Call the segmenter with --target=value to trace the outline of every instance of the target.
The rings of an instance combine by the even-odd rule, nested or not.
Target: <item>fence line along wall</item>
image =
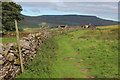
[[[18,47],[16,43],[11,43],[4,45],[0,44],[1,47],[2,45],[2,50],[0,52],[0,79],[11,79],[16,77],[16,74],[17,76],[20,72],[20,63],[19,56]],[[52,30],[48,30],[33,34],[29,34],[28,37],[23,37],[22,41],[21,39],[20,41],[21,51],[23,60],[23,64],[25,67],[25,65],[28,61],[30,59],[32,60],[36,55],[38,51],[39,49],[40,51],[40,45],[46,40],[52,37],[52,34],[58,35],[64,32],[67,32],[73,30],[77,30],[80,28],[69,28],[61,31],[57,31],[55,32]]]

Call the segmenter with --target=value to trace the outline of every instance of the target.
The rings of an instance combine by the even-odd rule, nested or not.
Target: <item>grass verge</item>
[[[50,39],[44,42],[45,43],[41,45],[41,49],[37,55],[36,58],[35,58],[31,61],[29,61],[25,69],[27,69],[23,72],[24,73],[20,75],[16,78],[48,78],[52,75],[49,75],[52,73],[53,69],[51,69],[51,67],[53,64],[53,63],[56,59],[55,55],[57,48],[56,46],[58,45],[55,43],[53,38]]]

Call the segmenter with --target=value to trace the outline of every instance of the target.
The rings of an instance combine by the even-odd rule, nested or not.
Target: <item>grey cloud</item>
[[[117,18],[118,12],[117,13],[118,9],[118,3],[116,2],[33,2],[35,3],[31,2],[33,3],[29,2],[25,2],[21,3],[17,3],[23,6],[25,8],[31,8],[31,11],[40,12],[40,10],[49,10],[53,11],[54,9],[54,11],[69,12],[84,14],[91,14],[103,17],[105,17],[109,18],[109,17],[113,18]]]
[[[35,9],[31,9],[32,12],[40,13],[40,10],[36,8]]]

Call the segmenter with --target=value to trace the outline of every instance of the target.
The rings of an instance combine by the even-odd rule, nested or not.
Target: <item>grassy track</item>
[[[117,29],[111,29],[107,30],[89,30],[83,30],[67,33],[61,34],[63,35],[55,36],[54,38],[47,41],[42,45],[41,46],[41,50],[37,56],[34,60],[29,62],[29,64],[26,69],[18,78],[117,78],[118,76],[118,33]]]
[[[58,61],[57,59],[55,66],[54,64],[54,69],[57,71],[54,73],[60,73],[55,76],[62,78],[68,77],[67,78],[85,78],[90,77],[107,78],[114,78],[118,76],[118,44],[117,40],[111,41],[106,40],[88,39],[84,37],[80,38],[80,34],[83,32],[87,32],[85,31],[76,31],[78,32],[74,32],[67,35],[62,35],[58,37],[57,38],[57,42],[59,47],[58,48]],[[69,59],[69,60],[64,61],[64,59]],[[72,59],[70,60],[70,58],[75,58],[77,59]]]

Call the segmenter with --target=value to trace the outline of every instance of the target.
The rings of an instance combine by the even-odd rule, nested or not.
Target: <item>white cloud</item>
[[[22,7],[31,9],[32,12],[37,12],[40,13],[40,11],[44,10],[49,11],[57,11],[69,13],[79,13],[84,15],[85,14],[98,16],[106,18],[117,19],[118,17],[118,3],[116,2],[117,3],[113,2],[53,2],[55,3],[51,2],[33,2],[35,3],[31,2],[27,3],[29,2],[25,2],[21,3],[17,3],[23,6]],[[34,11],[33,10],[34,8]]]

